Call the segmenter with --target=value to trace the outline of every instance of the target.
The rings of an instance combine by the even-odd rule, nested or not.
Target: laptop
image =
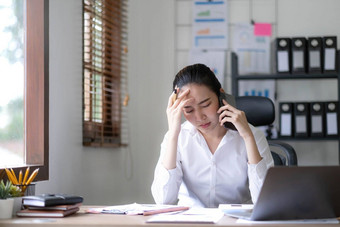
[[[286,220],[309,219],[315,219],[334,218],[340,216],[340,166],[325,166],[291,167],[271,167],[268,171],[262,187],[257,201],[254,205],[253,209],[238,209],[222,210],[228,215],[234,217],[256,221],[265,220]]]

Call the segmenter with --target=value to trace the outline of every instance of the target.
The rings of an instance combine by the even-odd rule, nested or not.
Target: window
[[[24,28],[25,32],[24,39],[24,72],[25,81],[23,93],[24,97],[23,103],[24,107],[24,118],[23,122],[24,136],[24,164],[13,166],[16,173],[21,169],[27,166],[31,166],[40,169],[38,174],[35,180],[48,180],[48,166],[48,105],[49,105],[48,98],[48,71],[49,67],[48,60],[48,42],[49,38],[48,33],[48,0],[23,0],[24,8]],[[0,168],[0,177],[3,172]],[[7,165],[0,167],[10,167]]]
[[[127,23],[126,0],[83,0],[83,7],[84,17],[83,44],[84,50],[83,65],[83,146],[111,146],[118,147],[123,145],[123,139],[124,121],[122,115],[124,104],[126,104],[128,97],[124,91],[126,87],[127,37]]]
[[[24,97],[24,51],[23,38],[24,34],[23,23],[23,16],[24,0],[9,0],[0,2],[0,76],[0,158],[0,166],[9,165],[24,165],[24,107],[23,103]]]

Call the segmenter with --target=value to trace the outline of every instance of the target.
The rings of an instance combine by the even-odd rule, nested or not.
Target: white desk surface
[[[86,227],[116,227],[120,226],[125,227],[147,226],[156,227],[167,226],[171,227],[179,226],[190,227],[225,226],[229,227],[233,226],[242,227],[242,226],[247,227],[254,225],[255,226],[262,226],[271,227],[275,226],[304,227],[308,226],[308,224],[282,224],[278,225],[268,224],[261,225],[257,224],[242,224],[236,223],[236,219],[225,216],[216,224],[201,224],[197,223],[189,224],[172,224],[144,223],[151,216],[144,216],[140,215],[134,216],[125,215],[103,214],[87,214],[83,211],[89,207],[97,207],[95,206],[82,206],[80,211],[76,214],[63,218],[24,218],[14,217],[11,219],[0,219],[0,227],[30,227],[37,226],[41,227],[46,226],[51,226],[58,227],[56,226],[71,227],[77,226]],[[329,227],[333,226],[336,227],[340,227],[340,224],[309,224],[309,226],[314,227]]]

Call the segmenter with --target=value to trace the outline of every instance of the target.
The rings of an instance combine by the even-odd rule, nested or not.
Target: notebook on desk
[[[252,210],[246,209],[238,209],[222,210],[229,216],[256,221],[261,220],[284,220],[307,219],[336,218],[340,216],[340,166],[321,166],[317,167],[271,167],[268,171],[257,201]]]

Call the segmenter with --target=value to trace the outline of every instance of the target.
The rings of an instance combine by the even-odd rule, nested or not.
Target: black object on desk
[[[46,206],[65,205],[69,204],[82,203],[84,199],[80,196],[63,194],[40,194],[42,195],[31,196],[27,196],[23,197],[23,205],[32,206],[38,206],[42,207]]]

